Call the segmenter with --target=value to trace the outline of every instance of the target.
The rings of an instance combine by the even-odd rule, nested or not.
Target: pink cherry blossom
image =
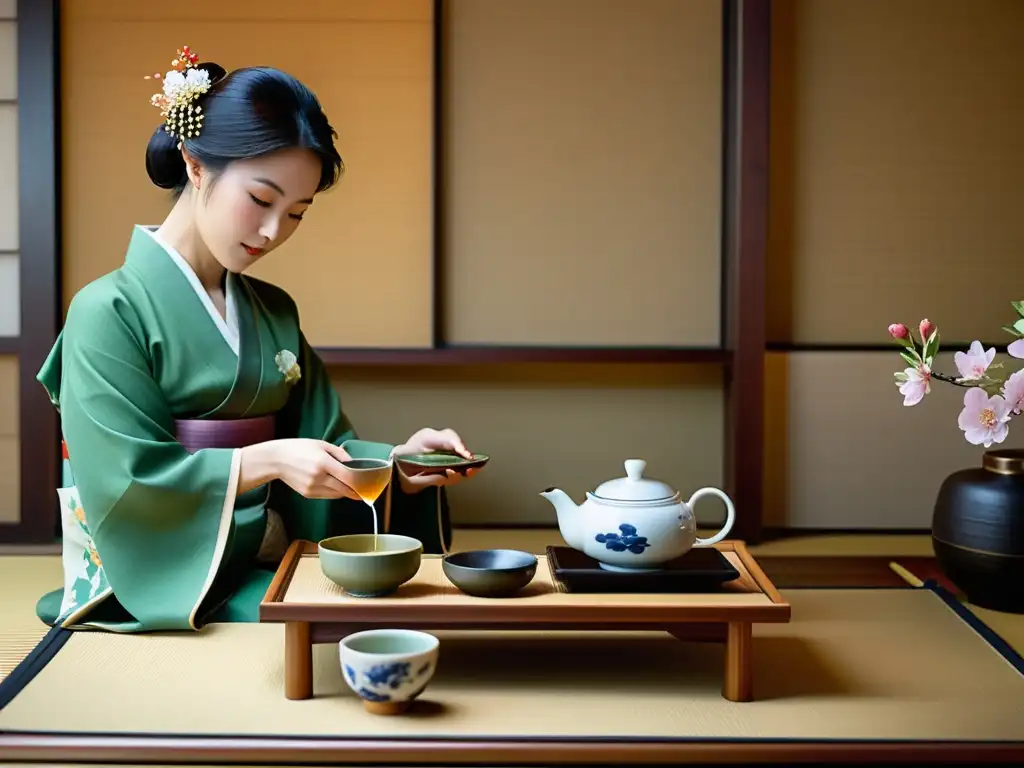
[[[1010,410],[1015,414],[1020,414],[1024,406],[1024,370],[1019,370],[1012,374],[1005,383],[1003,389],[1003,396]]]
[[[1018,358],[1024,358],[1024,339],[1018,339],[1007,346],[1007,353],[1013,357]]]
[[[927,365],[923,364],[916,368],[907,368],[904,372],[906,379],[899,387],[899,392],[904,395],[904,406],[913,406],[920,402],[926,394],[930,393],[930,387],[931,371]]]
[[[926,342],[935,330],[935,326],[929,319],[923,319],[919,325],[919,330],[921,337],[923,343]]]
[[[994,359],[996,352],[994,346],[985,352],[980,341],[974,340],[967,353],[957,352],[954,356],[954,362],[963,379],[972,380],[980,379]]]
[[[902,339],[907,338],[909,331],[906,326],[901,323],[891,324],[888,328],[889,335],[896,339]]]
[[[1010,419],[1010,406],[1000,395],[989,396],[981,387],[971,387],[966,393],[964,399],[964,407],[958,418],[958,425],[965,433],[965,437],[971,444],[989,447],[994,443],[1002,443],[1008,434],[1008,423]]]

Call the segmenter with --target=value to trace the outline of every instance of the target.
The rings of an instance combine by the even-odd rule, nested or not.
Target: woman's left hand
[[[405,454],[426,453],[436,451],[453,452],[468,459],[473,458],[473,453],[467,449],[459,435],[452,429],[437,430],[425,428],[418,431],[403,444],[395,447],[392,453],[393,457]],[[465,474],[449,469],[444,474],[432,472],[407,475],[399,465],[399,475],[403,491],[407,493],[415,493],[427,487],[453,485],[476,474],[480,468],[472,468],[465,470]]]

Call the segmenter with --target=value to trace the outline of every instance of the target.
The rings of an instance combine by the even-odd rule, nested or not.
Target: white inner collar
[[[157,235],[157,226],[143,226],[139,228],[147,232],[165,251],[186,277],[224,339],[237,357],[239,353],[239,332],[236,295],[237,285],[233,273],[227,271],[225,285],[226,319],[221,316],[195,272],[181,254]]]

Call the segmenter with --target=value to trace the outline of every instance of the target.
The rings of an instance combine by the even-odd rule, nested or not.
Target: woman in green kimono
[[[447,450],[471,456],[455,431],[422,429],[398,446],[360,439],[343,411],[324,365],[302,334],[297,307],[284,290],[243,273],[290,238],[320,192],[337,183],[344,165],[333,143],[334,132],[313,93],[289,75],[266,67],[226,72],[216,64],[201,64],[187,47],[181,50],[153,100],[163,117],[147,147],[146,168],[154,185],[175,191],[176,202],[159,228],[135,227],[123,265],[84,287],[72,300],[62,332],[38,376],[60,413],[65,449],[65,475],[59,493],[62,509],[65,586],[41,599],[36,612],[45,622],[69,628],[90,627],[124,632],[197,628],[212,621],[257,621],[257,607],[288,541],[374,530],[369,508],[346,485],[345,457],[388,457],[397,453]],[[450,532],[445,494],[432,486],[457,482],[459,474],[409,476],[397,469],[378,505],[380,529],[420,538],[427,552],[446,551]]]

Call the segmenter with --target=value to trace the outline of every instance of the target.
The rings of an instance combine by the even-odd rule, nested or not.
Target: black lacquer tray
[[[643,572],[628,572],[612,571],[601,568],[597,560],[571,547],[548,546],[546,550],[552,576],[571,592],[645,593],[687,593],[718,592],[723,584],[738,578],[739,572],[720,551],[712,547],[695,548],[678,558],[667,563],[662,570]]]

